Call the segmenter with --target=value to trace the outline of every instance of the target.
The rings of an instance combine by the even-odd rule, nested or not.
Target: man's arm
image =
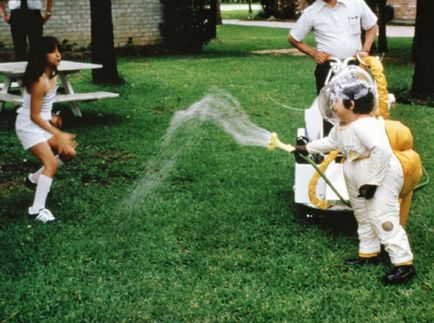
[[[362,49],[363,51],[367,51],[369,53],[370,50],[375,40],[377,33],[378,27],[379,26],[375,25],[374,26],[367,30],[365,34],[365,40]]]
[[[361,50],[357,51],[356,55],[357,54],[361,57],[369,56],[370,50],[375,40],[377,34],[378,26],[375,24],[374,26],[367,30],[366,29],[365,36],[365,40]]]
[[[8,23],[10,18],[5,8],[4,1],[0,0],[0,14],[3,18],[3,20],[7,23]]]
[[[43,21],[44,23],[50,18],[51,14],[52,4],[53,0],[46,0],[45,11],[45,13],[43,17]]]
[[[316,63],[321,64],[325,63],[328,59],[329,55],[321,51],[317,51],[317,50],[311,47],[304,42],[302,41],[298,41],[295,39],[290,35],[288,37],[288,41],[289,43],[300,51],[311,57],[315,60]]]

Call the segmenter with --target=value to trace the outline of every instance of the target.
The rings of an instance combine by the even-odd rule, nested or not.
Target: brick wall
[[[159,29],[159,25],[162,19],[160,0],[112,0],[112,12],[114,29],[115,47],[124,46],[131,37],[134,45],[151,45],[161,42],[161,37]],[[44,26],[44,34],[56,36],[60,41],[67,39],[71,44],[74,43],[81,47],[87,47],[90,42],[90,9],[89,0],[53,0],[52,16]],[[0,42],[9,47],[12,43],[9,26],[0,19]]]
[[[394,19],[396,20],[414,22],[416,18],[416,4],[417,0],[388,0],[386,5],[390,5],[394,7]],[[298,0],[299,4],[299,9],[305,8],[308,4],[308,0]]]
[[[394,14],[394,19],[398,20],[402,20],[413,21],[416,19],[416,0],[388,0],[386,4],[393,6],[394,8],[395,16]]]

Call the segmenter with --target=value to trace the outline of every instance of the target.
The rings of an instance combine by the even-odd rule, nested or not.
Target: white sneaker
[[[31,214],[30,211],[30,207],[29,209],[29,217],[32,219],[40,221],[44,223],[50,223],[56,221],[56,219],[54,216],[48,209],[44,208],[40,209],[37,214]]]

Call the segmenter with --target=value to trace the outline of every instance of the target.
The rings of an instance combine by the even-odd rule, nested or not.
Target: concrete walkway
[[[277,21],[252,21],[232,19],[224,19],[222,24],[230,25],[251,26],[255,26],[264,27],[289,29],[293,26],[295,22]],[[407,37],[411,38],[414,37],[414,26],[402,26],[388,25],[386,28],[386,32],[388,37]]]
[[[244,10],[248,11],[248,4],[221,4],[220,6],[220,10],[223,11],[237,11]],[[261,5],[257,3],[251,5],[253,11],[258,11],[262,9]]]

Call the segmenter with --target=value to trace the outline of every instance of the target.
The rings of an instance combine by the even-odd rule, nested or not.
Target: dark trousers
[[[15,55],[15,61],[27,61],[27,38],[29,43],[29,48],[32,48],[35,44],[39,42],[42,37],[43,31],[43,23],[41,15],[39,10],[11,10],[10,25]]]
[[[324,85],[329,71],[331,67],[329,62],[327,62],[323,64],[317,64],[315,71],[315,77],[317,90],[317,94],[319,94]],[[323,134],[324,136],[328,135],[333,126],[332,124],[325,120],[323,120]]]
[[[329,71],[331,67],[329,62],[327,62],[323,64],[317,64],[314,74],[315,74],[316,85],[317,89],[317,94],[319,94],[322,88],[325,84],[326,79]]]

